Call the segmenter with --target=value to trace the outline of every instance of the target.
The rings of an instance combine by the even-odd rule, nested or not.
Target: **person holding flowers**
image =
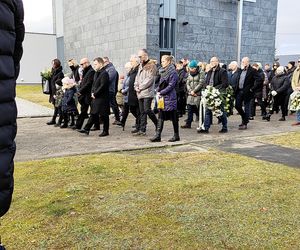
[[[209,103],[207,103],[206,108],[205,114],[204,129],[197,130],[200,133],[209,133],[209,129],[212,121],[212,116],[214,115],[218,117],[222,124],[222,129],[218,132],[223,133],[228,133],[227,122],[227,117],[226,113],[224,109],[224,105],[221,99],[221,93],[226,91],[226,89],[228,86],[228,75],[226,70],[220,67],[219,60],[217,57],[212,57],[210,61],[211,69],[208,71],[206,79],[207,89],[211,94],[209,100],[214,104],[210,107]]]

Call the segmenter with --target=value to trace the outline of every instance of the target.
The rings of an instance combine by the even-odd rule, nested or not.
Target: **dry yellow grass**
[[[300,149],[300,131],[295,131],[297,132],[291,132],[278,135],[274,135],[259,137],[258,140],[262,142],[279,145],[280,146],[287,147],[295,149]]]
[[[16,93],[17,97],[22,98],[27,100],[41,105],[46,107],[53,108],[53,105],[49,103],[49,95],[46,95],[42,93],[42,89],[41,85],[17,85],[16,89]]]

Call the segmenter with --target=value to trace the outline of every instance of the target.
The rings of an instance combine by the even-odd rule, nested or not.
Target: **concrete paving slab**
[[[51,109],[37,104],[24,99],[18,98],[16,98],[16,102],[18,110],[18,118],[40,117],[48,117],[53,115],[53,110]]]

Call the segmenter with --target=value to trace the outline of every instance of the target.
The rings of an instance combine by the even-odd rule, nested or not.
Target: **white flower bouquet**
[[[300,91],[295,91],[290,95],[289,110],[292,111],[299,111],[300,109]]]
[[[208,109],[211,110],[214,116],[218,117],[223,115],[223,113],[221,109],[221,106],[223,102],[221,96],[221,94],[219,90],[211,86],[207,86],[205,90],[203,91],[202,92],[202,97],[205,98],[205,104]]]

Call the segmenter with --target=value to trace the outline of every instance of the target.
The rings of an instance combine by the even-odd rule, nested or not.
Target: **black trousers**
[[[251,111],[250,112],[250,116],[252,117],[256,116],[256,104],[255,100],[257,100],[258,104],[261,108],[262,115],[265,116],[267,112],[266,111],[266,106],[263,100],[262,101],[262,96],[261,98],[260,96],[255,98],[255,97],[251,99],[250,103],[250,107]]]
[[[80,103],[81,105],[81,111],[76,122],[76,127],[77,129],[81,129],[83,125],[85,119],[88,118],[88,110],[90,105],[88,103],[84,102]]]
[[[185,92],[179,92],[177,95],[177,110],[179,115],[184,115],[186,112],[186,107],[187,103],[186,94]]]
[[[126,122],[126,121],[130,111],[135,118],[136,120],[136,129],[139,130],[140,126],[140,113],[139,106],[131,106],[127,104],[129,103],[124,103],[123,109],[123,113],[121,121],[124,127]]]
[[[171,120],[172,122],[174,132],[174,136],[175,135],[179,136],[179,123],[177,110],[171,111],[169,111],[165,112],[160,110],[158,114],[158,121],[157,132],[160,137],[161,134],[163,129],[164,121],[167,120]]]
[[[118,121],[120,121],[120,114],[118,106],[116,100],[116,94],[113,92],[109,92],[109,98],[110,106],[113,111],[115,118]]]
[[[139,108],[141,116],[140,123],[140,131],[145,132],[146,132],[147,120],[147,115],[151,119],[155,126],[156,127],[158,122],[157,118],[151,108],[152,100],[154,98],[141,98],[143,99],[139,99]]]
[[[282,112],[282,117],[284,117],[288,115],[288,109],[289,95],[282,95],[280,94],[274,97],[273,111],[270,112],[270,114],[273,114],[273,112],[279,109],[279,105]]]
[[[89,131],[92,127],[95,124],[99,123],[99,114],[91,114],[87,123],[84,128],[84,129]],[[101,116],[102,121],[103,119],[103,132],[107,132],[108,134],[109,130],[109,115],[103,115],[104,116]]]

